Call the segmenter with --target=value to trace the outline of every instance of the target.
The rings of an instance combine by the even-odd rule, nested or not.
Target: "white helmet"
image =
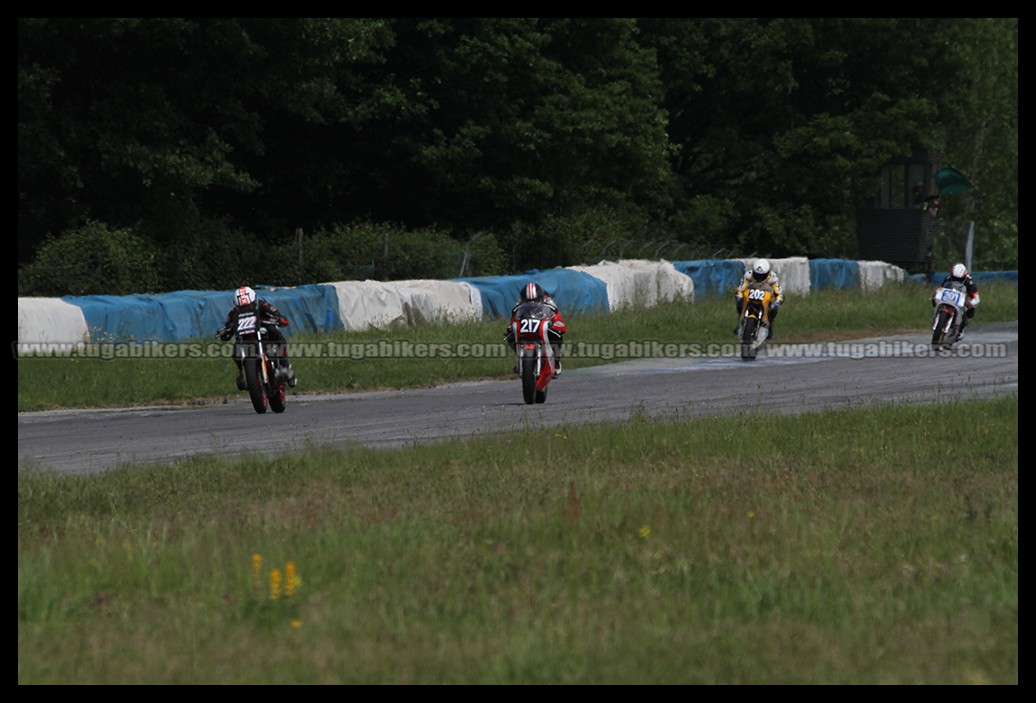
[[[965,266],[961,263],[956,263],[952,268],[951,273],[951,277],[959,279],[963,279],[968,276],[968,272]]]
[[[235,293],[235,305],[243,308],[251,306],[256,302],[256,294],[254,290],[247,286],[241,286]]]
[[[756,281],[764,281],[769,275],[771,271],[771,263],[766,259],[758,259],[755,263],[752,272]]]

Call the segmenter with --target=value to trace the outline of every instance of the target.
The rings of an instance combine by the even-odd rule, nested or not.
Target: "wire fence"
[[[655,240],[614,238],[606,241],[589,240],[581,244],[577,251],[577,265],[591,265],[606,260],[633,259],[664,260],[673,261],[712,258],[727,258],[727,253],[733,255],[732,250],[722,250],[718,252],[708,247],[667,239]]]

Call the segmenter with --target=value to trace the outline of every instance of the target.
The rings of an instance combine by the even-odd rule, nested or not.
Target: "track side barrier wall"
[[[528,271],[520,275],[441,280],[379,281],[347,281],[291,287],[254,286],[261,297],[276,305],[291,322],[284,335],[395,328],[430,323],[450,323],[507,318],[525,282],[538,281],[566,313],[605,313],[636,305],[649,306],[672,300],[694,301],[732,295],[752,258],[720,260],[666,261],[625,260],[603,261],[596,265]],[[58,298],[25,297],[18,300],[18,341],[25,350],[60,348],[88,342],[162,341],[171,342],[211,338],[231,307],[233,291],[184,291],[163,294],[118,296],[93,295]],[[823,290],[857,288],[872,290],[892,282],[911,281],[937,285],[947,273],[907,276],[902,268],[883,262],[793,257],[770,260],[788,295],[805,295]],[[1002,281],[1017,283],[1017,271],[972,273],[977,282]]]
[[[522,286],[531,281],[539,283],[556,302],[563,312],[591,312],[608,313],[609,309],[607,283],[582,271],[571,269],[557,268],[545,271],[532,270],[520,275],[454,279],[472,285],[480,291],[484,319],[507,319],[519,297]]]
[[[678,301],[694,302],[695,286],[693,279],[677,270],[669,261],[622,260],[617,262],[604,261],[592,266],[572,266],[570,270],[581,271],[605,283],[608,301],[609,311],[638,306],[651,307],[661,302]]]

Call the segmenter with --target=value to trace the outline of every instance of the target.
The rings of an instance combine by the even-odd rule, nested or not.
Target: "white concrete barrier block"
[[[344,281],[328,283],[336,289],[340,314],[345,331],[364,331],[372,329],[389,329],[408,325],[408,312],[404,305],[404,301],[399,292],[391,286],[377,281]]]
[[[685,300],[693,303],[694,295],[694,284],[690,277],[681,273],[668,261],[629,260],[603,261],[593,266],[571,266],[566,269],[581,271],[605,282],[610,311],[631,307],[652,307],[663,301]]]
[[[435,323],[455,323],[481,320],[482,315],[481,295],[475,287],[467,283],[437,280],[422,279],[393,282],[398,289],[402,298],[409,301],[410,324]]]
[[[27,297],[18,299],[18,353],[52,352],[79,349],[89,341],[89,330],[82,310],[76,306],[56,298]]]
[[[383,330],[429,323],[452,323],[481,320],[482,314],[481,296],[477,289],[466,283],[423,279],[417,280],[384,282],[372,281],[344,281],[327,283],[336,289],[340,315],[346,331],[359,331],[374,329]]]
[[[906,274],[905,270],[895,265],[880,261],[858,261],[861,287],[865,290],[875,290],[891,282],[904,282]]]

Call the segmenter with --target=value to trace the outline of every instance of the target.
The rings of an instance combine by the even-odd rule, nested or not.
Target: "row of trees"
[[[890,158],[936,147],[978,187],[945,203],[941,217],[976,219],[987,243],[974,254],[988,268],[1017,266],[1017,19],[688,19],[582,18],[88,19],[20,18],[18,48],[19,294],[119,293],[236,286],[242,281],[287,285],[349,277],[389,278],[488,275],[596,260],[625,250],[676,258],[752,255],[856,256],[855,209],[876,197],[878,169]]]

